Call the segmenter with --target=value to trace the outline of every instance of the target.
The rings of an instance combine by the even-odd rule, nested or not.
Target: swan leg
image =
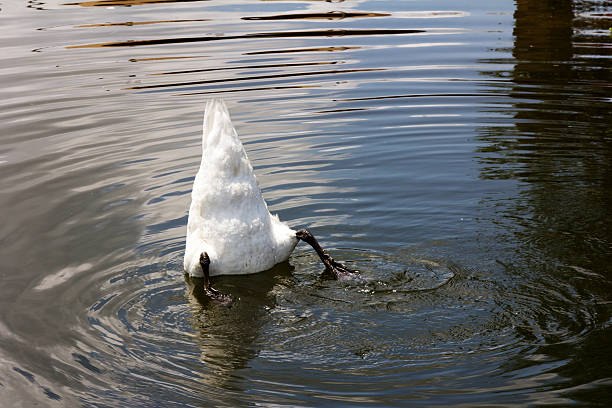
[[[353,271],[348,268],[343,264],[334,260],[320,245],[314,236],[307,229],[303,229],[296,232],[297,238],[311,245],[325,265],[326,271],[332,273],[337,280],[341,280],[359,278],[359,276]]]
[[[203,271],[205,280],[204,285],[204,293],[210,298],[223,304],[227,304],[228,305],[232,302],[232,298],[230,296],[223,294],[214,288],[213,289],[209,274],[210,258],[206,252],[202,252],[199,261]]]

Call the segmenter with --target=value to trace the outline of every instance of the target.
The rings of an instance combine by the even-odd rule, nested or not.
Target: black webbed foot
[[[213,288],[210,278],[209,274],[210,258],[206,252],[202,252],[200,256],[200,264],[202,268],[204,275],[205,282],[204,283],[204,294],[212,300],[217,302],[225,306],[230,306],[233,300],[229,295],[226,295]]]
[[[231,296],[223,294],[214,288],[210,284],[204,287],[204,294],[214,301],[224,306],[231,306],[233,300]]]
[[[348,280],[357,280],[361,281],[362,277],[357,273],[355,271],[351,270],[342,263],[338,262],[334,260],[330,257],[331,268],[326,265],[326,271],[332,274],[336,280],[341,280],[339,281]]]
[[[314,236],[307,229],[303,229],[296,232],[297,238],[311,245],[317,253],[324,264],[327,272],[337,280],[362,280],[361,276],[354,271],[351,270],[342,263],[335,261],[320,245]]]

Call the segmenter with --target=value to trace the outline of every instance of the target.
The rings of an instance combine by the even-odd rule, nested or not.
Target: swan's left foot
[[[200,256],[200,264],[202,268],[204,275],[205,280],[204,285],[204,292],[208,297],[217,302],[223,305],[227,306],[231,305],[232,301],[231,297],[220,292],[212,287],[209,274],[210,258],[206,252],[202,252]]]
[[[232,304],[233,300],[229,295],[225,295],[214,288],[209,283],[204,289],[204,293],[211,299],[225,306],[229,306]]]
[[[335,261],[320,245],[314,236],[307,229],[303,229],[296,232],[297,238],[311,245],[315,250],[324,264],[327,272],[332,274],[336,280],[353,280],[351,279],[362,280],[361,276],[354,271],[351,270],[342,263]]]

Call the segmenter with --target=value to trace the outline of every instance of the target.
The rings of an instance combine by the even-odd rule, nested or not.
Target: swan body
[[[188,219],[184,269],[190,276],[205,277],[200,257],[203,252],[209,256],[209,276],[228,274],[246,274],[260,272],[288,259],[298,242],[296,232],[269,212],[260,190],[251,164],[244,148],[231,122],[229,112],[223,100],[212,100],[207,103],[203,123],[202,150],[202,160],[194,181]]]

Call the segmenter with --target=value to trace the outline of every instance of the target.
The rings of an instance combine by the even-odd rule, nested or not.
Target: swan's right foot
[[[351,270],[342,263],[335,261],[320,245],[314,236],[307,229],[303,229],[296,232],[296,236],[298,239],[310,244],[317,253],[324,264],[327,272],[332,274],[336,280],[363,280],[359,274]]]
[[[223,305],[227,306],[231,305],[232,301],[231,297],[220,292],[212,287],[209,274],[210,258],[206,252],[202,252],[200,256],[200,264],[202,268],[204,275],[205,282],[204,283],[204,292],[206,296],[215,301]]]
[[[332,273],[336,280],[356,280],[360,281],[363,279],[360,275],[346,267],[344,264],[336,261],[330,257],[329,264],[329,267],[326,263],[326,270]]]

